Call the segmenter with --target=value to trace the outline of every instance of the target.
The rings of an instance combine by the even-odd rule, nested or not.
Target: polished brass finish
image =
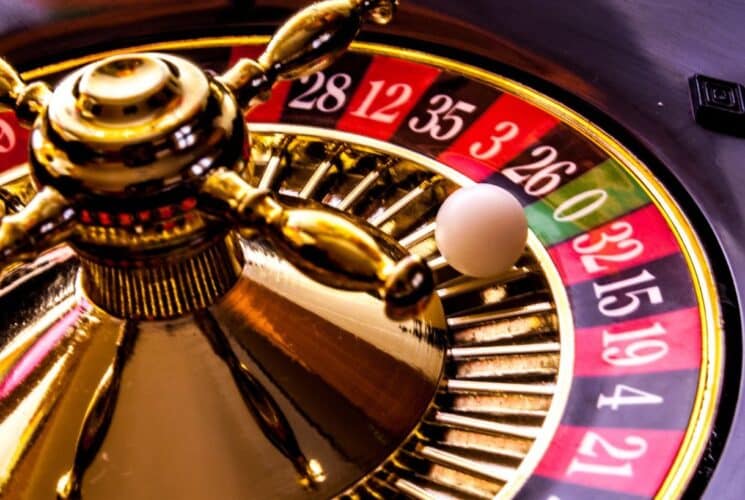
[[[21,122],[31,127],[29,165],[38,192],[12,215],[3,196],[0,218],[0,307],[8,307],[29,282],[21,274],[63,285],[44,307],[26,311],[32,321],[1,325],[13,339],[0,353],[0,494],[7,497],[56,498],[206,497],[239,498],[249,490],[254,496],[328,497],[356,487],[369,488],[367,476],[411,438],[438,392],[445,357],[444,316],[427,263],[381,230],[309,199],[332,167],[329,159],[300,199],[283,199],[246,181],[254,161],[242,113],[255,82],[215,78],[185,59],[160,53],[132,53],[97,60],[65,76],[53,92],[42,83],[25,84],[6,62],[0,66],[0,104],[16,111]],[[350,44],[366,18],[380,23],[389,21],[395,4],[389,0],[329,0],[313,5],[290,20],[257,62],[238,62],[262,80],[263,93],[277,80],[305,76],[332,63]],[[81,266],[72,286],[73,254]],[[54,248],[45,263],[38,255]],[[337,418],[349,419],[349,426],[338,426]],[[362,322],[348,315],[351,306]],[[156,459],[167,452],[167,465]],[[220,452],[210,458],[207,446]]]
[[[9,267],[34,260],[40,253],[66,240],[73,230],[74,212],[70,207],[70,203],[55,189],[51,187],[44,187],[20,213],[5,216],[0,219],[0,270]]]
[[[240,275],[245,261],[235,234],[230,233],[216,243],[210,242],[203,248],[177,259],[162,261],[153,266],[120,266],[84,260],[81,272],[81,285],[91,300],[105,310],[115,312],[117,316],[133,319],[173,318],[210,306],[233,286]]]
[[[536,438],[549,415],[560,412],[564,396],[557,387],[558,361],[572,356],[570,340],[559,336],[555,299],[563,291],[547,284],[545,274],[553,272],[546,258],[537,261],[532,253],[541,251],[535,240],[517,267],[502,278],[488,280],[463,277],[444,264],[435,274],[438,292],[417,320],[398,322],[386,318],[380,295],[346,292],[324,286],[292,266],[268,229],[272,218],[301,206],[334,211],[352,192],[361,192],[340,216],[362,228],[379,213],[392,213],[379,230],[368,229],[389,256],[407,250],[431,262],[438,255],[433,240],[433,209],[458,186],[432,162],[416,155],[398,156],[381,145],[336,140],[345,147],[328,179],[306,199],[298,198],[309,180],[338,149],[320,146],[330,138],[309,133],[271,133],[273,125],[256,125],[252,137],[255,172],[244,174],[256,185],[268,172],[277,144],[283,144],[284,172],[276,185],[282,205],[226,172],[205,187],[219,200],[229,193],[240,193],[229,212],[263,220],[239,241],[247,265],[237,284],[204,313],[196,312],[160,322],[116,320],[89,305],[83,314],[92,323],[74,329],[80,337],[82,328],[114,329],[105,359],[113,377],[99,368],[83,386],[93,388],[79,396],[83,408],[110,407],[114,412],[94,427],[93,414],[55,405],[27,430],[39,439],[18,440],[21,457],[4,491],[35,494],[56,489],[62,498],[128,498],[147,495],[188,498],[246,496],[300,498],[391,496],[407,492],[412,485],[431,495],[490,497],[520,479],[522,467],[535,453]],[[14,333],[14,338],[29,340],[1,352],[12,368],[35,343],[29,334]],[[51,315],[62,319],[76,301],[72,274],[66,274],[67,285],[54,303],[65,304]],[[43,422],[75,422],[79,425],[51,432]],[[24,382],[29,388],[42,377],[44,362]],[[97,445],[87,448],[79,438],[81,426]],[[50,381],[49,399],[61,397]],[[11,402],[29,399],[0,399],[0,410]],[[77,366],[93,366],[87,354]],[[54,453],[33,454],[42,445]],[[66,378],[59,378],[56,387],[67,387]],[[69,348],[62,342],[53,352]],[[424,185],[424,193],[409,195]]]
[[[433,283],[430,271],[421,256],[405,256],[397,262],[388,255],[403,256],[407,253],[393,240],[385,241],[380,234],[378,241],[370,234],[372,230],[365,231],[351,220],[317,207],[288,208],[279,203],[269,193],[252,187],[236,173],[228,170],[219,170],[208,177],[202,188],[204,194],[211,198],[204,205],[214,205],[216,214],[224,210],[224,216],[235,218],[236,223],[268,238],[288,261],[317,281],[335,288],[378,293],[385,301],[387,314],[395,320],[419,314],[425,308],[433,291]]]
[[[23,92],[25,85],[16,71],[4,60],[0,60],[0,103],[1,109],[7,109],[14,110],[19,97]]]
[[[329,289],[306,277],[267,244],[255,239],[241,243],[248,264],[240,282],[210,308],[165,321],[137,321],[118,319],[91,305],[75,286],[75,275],[61,262],[37,275],[37,280],[62,284],[49,286],[48,310],[28,310],[28,326],[0,323],[0,329],[15,339],[0,351],[0,471],[0,490],[4,498],[47,498],[57,493],[59,498],[243,498],[327,498],[346,491],[391,456],[418,425],[438,389],[445,355],[443,310],[436,298],[418,319],[395,323],[384,316],[381,301],[369,295]],[[0,297],[0,308],[14,302],[23,291],[23,284]]]
[[[442,496],[490,498],[501,492],[514,491],[529,474],[546,445],[564,404],[572,355],[571,328],[559,320],[559,303],[565,312],[566,294],[546,255],[534,239],[529,242],[531,248],[512,271],[495,279],[475,279],[459,275],[441,259],[434,241],[434,209],[456,188],[457,175],[437,162],[386,143],[336,131],[283,124],[253,124],[254,183],[261,183],[266,176],[274,176],[276,144],[284,144],[283,174],[273,187],[288,199],[299,198],[308,182],[337,150],[322,145],[343,143],[346,151],[320,189],[309,199],[339,208],[371,224],[379,222],[379,229],[396,238],[400,245],[430,262],[441,262],[434,271],[438,299],[442,304],[448,320],[448,350],[441,387],[417,432],[383,466],[348,494],[384,498],[398,494],[411,495],[416,488],[426,498]]]
[[[2,67],[2,103],[31,125],[31,174],[41,191],[0,219],[1,270],[9,271],[0,306],[25,292],[20,271],[51,284],[46,306],[27,311],[29,322],[5,325],[13,339],[0,353],[0,493],[9,497],[108,498],[240,498],[248,494],[260,498],[386,497],[399,494],[491,496],[519,481],[545,447],[538,430],[555,421],[566,394],[556,386],[571,359],[571,345],[558,331],[557,305],[566,300],[537,241],[506,277],[479,281],[457,274],[438,253],[433,237],[436,208],[459,186],[451,171],[431,160],[346,136],[322,136],[311,130],[247,130],[242,114],[254,102],[267,98],[274,82],[306,76],[325,68],[349,47],[364,21],[389,22],[397,4],[392,0],[326,0],[301,11],[279,30],[257,61],[242,59],[220,77],[210,76],[185,59],[155,52],[120,54],[90,63],[66,76],[52,93],[42,83],[24,84],[7,64]]]
[[[57,87],[48,107],[50,124],[63,140],[81,141],[91,149],[114,153],[129,145],[156,142],[169,132],[181,136],[184,143],[207,139],[197,135],[198,123],[194,123],[207,105],[210,98],[217,99],[223,109],[222,115],[216,118],[229,135],[235,118],[232,100],[221,97],[219,88],[210,82],[202,70],[190,62],[175,56],[145,53],[116,56],[88,65],[66,77]],[[58,175],[74,167],[80,168],[81,172],[72,176],[88,183],[86,187],[94,191],[119,192],[123,186],[132,184],[133,172],[127,174],[123,167],[132,166],[133,159],[122,158],[123,164],[114,172],[116,161],[110,161],[106,171],[94,178],[96,172],[79,165],[72,158],[67,164],[57,157],[54,162],[48,162],[48,168]],[[164,179],[174,175],[183,167],[184,159],[169,158],[169,162],[161,161],[154,165],[151,159],[145,171],[139,173],[143,180]],[[176,137],[170,153],[177,153],[187,149],[186,144],[180,146]]]
[[[81,255],[86,270],[82,284],[91,299],[110,312],[124,318],[169,318],[200,308],[226,291],[238,275],[230,264],[214,287],[218,294],[199,294],[194,284],[218,275],[194,255],[206,252],[205,245],[223,241],[230,230],[269,237],[290,262],[322,283],[338,288],[377,293],[385,298],[386,310],[394,319],[419,314],[432,294],[432,277],[426,263],[393,242],[381,243],[382,236],[368,235],[344,217],[320,207],[284,207],[269,191],[256,190],[239,176],[245,169],[243,150],[248,141],[241,112],[258,92],[266,93],[277,80],[306,76],[331,64],[353,41],[365,20],[388,23],[395,9],[394,0],[325,0],[298,13],[280,28],[258,61],[241,60],[220,78],[214,78],[183,58],[157,53],[121,54],[90,63],[64,78],[51,95],[42,84],[26,85],[7,63],[0,65],[0,104],[35,118],[31,135],[31,166],[36,180],[45,187],[22,213],[0,220],[0,270],[35,256],[54,244],[69,242]],[[111,199],[122,202],[112,208]],[[228,260],[240,263],[240,256]]]
[[[131,427],[122,424],[117,438],[101,449],[83,477],[83,498],[146,497],[152,486],[181,498],[230,497],[325,497],[336,491],[343,498],[387,498],[402,494],[415,498],[511,498],[530,475],[559,422],[572,365],[572,330],[566,295],[546,254],[535,239],[508,280],[478,281],[459,276],[439,257],[432,237],[433,223],[425,214],[440,202],[420,196],[383,226],[408,250],[436,264],[436,295],[431,304],[443,304],[448,324],[445,370],[431,409],[422,412],[423,420],[397,450],[371,466],[347,489],[335,490],[333,468],[297,426],[299,413],[321,437],[317,442],[348,443],[359,439],[359,450],[379,443],[377,428],[366,427],[326,402],[320,391],[303,383],[315,377],[302,361],[303,354],[334,350],[340,356],[329,355],[311,366],[327,368],[352,358],[341,378],[369,370],[386,387],[374,363],[361,363],[345,347],[359,345],[356,340],[341,347],[329,340],[339,331],[323,328],[344,317],[346,330],[356,335],[360,324],[374,326],[376,319],[357,318],[357,299],[368,295],[348,294],[318,325],[285,306],[328,289],[319,286],[301,294],[287,283],[286,274],[268,263],[286,264],[271,246],[256,239],[244,242],[252,279],[268,281],[270,294],[245,282],[212,310],[246,310],[231,325],[253,321],[251,339],[268,339],[289,359],[266,377],[261,368],[254,372],[284,410],[304,457],[321,465],[327,478],[318,489],[304,489],[307,482],[279,446],[256,449],[251,457],[228,455],[237,439],[262,428],[235,425],[215,440],[223,420],[205,419],[203,427],[182,422],[198,407],[212,410],[226,399],[199,399],[210,391],[222,393],[237,379],[205,380],[201,354],[167,357],[175,344],[161,346],[152,364],[153,384],[165,394],[184,387],[200,396],[166,405],[174,409],[165,425],[132,438]],[[47,413],[28,409],[35,396],[49,401],[82,388],[80,399],[89,402],[91,391],[76,383],[74,391],[49,383],[58,379],[43,376],[49,364],[19,362],[69,308],[76,267],[73,255],[62,246],[17,269],[0,283],[0,308],[19,309],[10,323],[0,323],[0,383],[19,378],[5,376],[13,367],[29,367],[24,389],[0,400],[0,461],[2,497],[50,497],[59,479],[71,469],[70,452],[76,441],[37,448]],[[372,169],[369,162],[344,161],[331,170],[322,188],[308,197],[361,220],[384,211],[413,188],[405,179],[415,169],[461,183],[468,182],[432,159],[410,155],[399,147],[336,131],[269,124],[252,124],[252,153],[256,158],[256,171],[243,171],[246,181],[280,192],[283,200],[298,195],[323,159],[303,157],[303,143],[352,144],[352,151],[380,159]],[[712,422],[721,356],[720,320],[706,259],[688,223],[663,188],[641,163],[599,128],[558,103],[518,83],[463,64],[412,51],[360,43],[358,50],[421,61],[490,83],[554,114],[607,150],[644,186],[678,232],[701,299],[701,315],[705,328],[704,363],[696,406],[685,440],[660,495],[677,496],[694,469]],[[13,214],[33,191],[32,181],[19,170],[11,173],[12,187],[0,174],[0,197]],[[168,50],[267,42],[256,36],[162,43],[146,50]],[[156,340],[170,341],[182,331],[171,321],[142,323]],[[141,455],[126,458],[137,468],[110,464],[109,444],[117,444],[120,450],[145,450]],[[39,464],[15,468],[15,464],[40,457],[61,457],[64,464],[48,469]],[[115,328],[117,320],[93,308],[90,323]],[[420,338],[422,327],[407,322],[396,340]],[[130,422],[163,419],[163,413],[130,411]],[[275,360],[254,347],[246,350],[267,367]],[[290,381],[296,390],[273,392],[272,381]],[[330,406],[329,426],[316,426],[317,416]],[[521,427],[541,428],[537,440],[525,436]],[[327,311],[324,294],[313,303],[316,311]],[[559,374],[550,360],[559,344]],[[38,295],[39,300],[31,307],[19,298]],[[81,419],[72,419],[70,434],[76,436]],[[337,447],[348,463],[350,447]],[[68,61],[56,67],[77,67],[80,62]],[[486,422],[518,426],[488,428]],[[127,387],[133,372],[125,372],[122,380]],[[283,330],[283,319],[299,318]],[[518,374],[522,362],[533,372]],[[15,419],[4,417],[17,404]],[[155,440],[171,432],[180,438]],[[192,366],[199,376],[190,376],[185,368]],[[248,473],[246,483],[231,481]],[[519,368],[513,372],[500,371],[501,366]],[[163,401],[151,392],[150,403]],[[379,315],[380,303],[368,310]],[[380,391],[373,391],[371,401],[376,402]],[[112,476],[122,481],[107,486]],[[38,490],[21,489],[38,483]],[[374,329],[367,339],[381,334]],[[344,394],[361,392],[346,388]],[[12,427],[18,434],[4,434]]]
[[[236,95],[242,107],[248,106],[254,98],[265,101],[269,96],[271,87],[278,81],[298,78],[323,70],[335,61],[340,54],[346,51],[358,34],[365,20],[379,24],[388,24],[394,15],[398,0],[329,0],[311,5],[291,18],[277,31],[264,52],[257,60],[242,58],[220,78]]]
[[[30,127],[46,107],[51,94],[49,87],[41,82],[35,82],[29,85],[25,84],[18,74],[7,62],[0,58],[0,110],[11,110],[15,111],[20,123]]]
[[[200,210],[197,196],[199,185],[212,169],[227,163],[240,172],[244,169],[245,126],[234,99],[222,85],[205,75],[202,70],[186,60],[163,54],[146,53],[115,56],[84,67],[65,78],[57,87],[46,112],[40,116],[31,134],[31,168],[38,183],[53,187],[69,200],[72,230],[64,238],[94,269],[83,282],[92,297],[128,295],[129,289],[101,291],[106,286],[125,287],[127,280],[96,282],[91,278],[103,276],[100,266],[109,266],[111,276],[135,275],[131,269],[164,267],[159,274],[173,285],[191,282],[193,273],[187,261],[195,254],[205,250],[205,245],[222,241],[231,228],[217,221],[208,222]],[[119,316],[127,317],[129,308],[108,309]],[[167,310],[154,303],[144,309],[162,311]],[[191,297],[198,294],[193,289],[183,292]],[[112,302],[108,301],[98,305],[108,308]],[[197,305],[199,301],[182,302]]]

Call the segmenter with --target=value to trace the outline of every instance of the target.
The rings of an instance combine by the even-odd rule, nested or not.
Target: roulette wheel
[[[10,63],[0,67],[0,263],[0,495],[4,498],[462,498],[740,498],[744,422],[740,417],[745,256],[741,237],[745,207],[739,193],[743,104],[742,69],[721,62],[734,60],[743,8],[730,3],[587,0],[569,5],[529,0],[513,6],[484,1],[407,0],[395,11],[389,1],[332,0],[302,12],[269,37],[303,2],[269,0],[234,3],[4,2],[0,54]],[[520,215],[501,215],[499,205],[518,201],[529,230],[526,244],[519,234]]]

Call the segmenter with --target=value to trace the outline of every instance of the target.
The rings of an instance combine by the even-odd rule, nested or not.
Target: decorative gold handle
[[[386,243],[391,248],[385,249],[383,243],[344,217],[329,210],[313,207],[289,207],[281,203],[268,191],[252,187],[235,172],[221,168],[210,175],[202,186],[202,208],[220,217],[231,220],[240,227],[267,237],[288,261],[312,278],[334,288],[378,293],[386,302],[386,314],[393,319],[401,319],[421,312],[431,297],[434,287],[431,271],[419,256],[406,255],[406,251],[393,242]],[[400,260],[395,262],[390,253],[405,256]]]
[[[11,66],[0,59],[0,109],[14,109],[23,125],[34,128],[30,163],[35,178],[45,186],[21,212],[0,220],[0,271],[19,262],[34,259],[41,251],[69,239],[94,267],[106,262],[125,268],[140,268],[186,254],[214,236],[221,227],[208,227],[207,218],[216,216],[233,224],[243,235],[257,233],[270,239],[288,261],[317,281],[337,288],[376,293],[385,300],[387,315],[398,320],[422,311],[434,289],[431,272],[425,263],[371,227],[369,234],[343,215],[305,201],[305,206],[284,206],[267,191],[254,188],[242,179],[242,147],[247,141],[239,107],[247,107],[254,97],[266,98],[274,82],[308,75],[328,67],[349,47],[366,20],[383,25],[392,19],[398,0],[324,0],[301,10],[280,28],[258,60],[242,59],[216,80],[186,60],[166,54],[123,54],[92,63],[62,80],[53,93],[45,83],[26,84]],[[181,228],[175,237],[164,228]],[[129,262],[129,255],[137,255],[141,262]],[[121,207],[111,203],[112,198],[123,202]]]
[[[0,277],[14,265],[33,260],[42,252],[65,241],[75,228],[75,213],[70,204],[57,190],[51,187],[46,187],[37,193],[28,205],[19,213],[0,217]]]
[[[0,58],[0,109],[8,109],[15,110],[17,100],[22,93],[25,85],[15,70],[5,61]]]
[[[45,186],[20,213],[5,216],[4,206],[0,212],[0,280],[11,267],[32,260],[45,250],[62,242],[68,237],[74,224],[74,211],[70,208],[70,204],[55,188]],[[52,92],[46,83],[38,82],[27,85],[12,66],[0,57],[0,110],[14,110],[20,123],[27,127],[31,127],[40,113],[45,109]]]
[[[289,207],[280,203],[269,191],[252,187],[236,172],[226,169],[219,169],[208,176],[202,187],[199,208],[210,214],[232,222],[246,235],[260,234],[270,239],[287,260],[310,277],[326,285],[342,289],[377,293],[385,302],[387,315],[393,319],[402,319],[419,313],[425,308],[434,289],[432,274],[423,259],[409,254],[394,242],[381,242],[340,214],[318,207]],[[52,187],[44,187],[21,212],[0,219],[0,276],[16,264],[33,260],[43,251],[67,240],[77,228],[75,211],[68,200]],[[394,260],[393,256],[403,256],[399,261]]]
[[[265,100],[273,84],[278,81],[299,78],[323,70],[335,61],[349,46],[358,34],[364,21],[371,21],[377,24],[387,24],[393,18],[399,0],[327,0],[312,5],[300,11],[291,18],[277,31],[263,54],[256,60],[242,58],[223,74],[221,79],[235,94],[241,106],[245,109],[254,97]]]
[[[0,110],[6,109],[15,111],[19,122],[25,126],[31,127],[38,116],[45,109],[52,92],[48,85],[42,82],[36,82],[26,85],[15,70],[4,60],[0,57]]]

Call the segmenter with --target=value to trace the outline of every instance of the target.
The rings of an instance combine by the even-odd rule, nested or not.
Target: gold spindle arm
[[[0,280],[9,269],[21,263],[31,261],[45,250],[65,240],[72,230],[74,223],[74,211],[67,200],[53,187],[44,187],[20,213],[5,216],[4,206],[0,212]],[[10,110],[15,112],[20,124],[27,127],[32,127],[37,117],[46,107],[53,91],[43,82],[35,82],[27,85],[12,66],[0,57],[0,111]]]
[[[0,277],[9,269],[15,265],[31,261],[44,251],[66,240],[73,230],[75,222],[75,211],[71,208],[69,203],[55,188],[45,187],[38,193],[34,197],[24,209],[17,213],[0,218]]]
[[[26,85],[20,77],[16,70],[4,59],[0,58],[0,111],[5,110],[15,111],[19,121],[22,125],[30,128],[40,113],[45,109],[52,92],[48,85],[42,82],[36,82]]]
[[[16,71],[4,59],[0,58],[0,110],[15,110],[17,100],[23,92],[25,85]]]
[[[202,188],[202,209],[230,220],[238,225],[266,236],[289,262],[313,279],[334,288],[378,293],[386,301],[386,312],[392,319],[401,319],[420,313],[428,302],[434,288],[431,271],[421,257],[409,255],[398,261],[394,261],[375,238],[342,216],[325,209],[285,206],[273,197],[270,192],[252,187],[235,172],[223,168],[209,175]],[[397,253],[407,255],[401,248]]]
[[[221,80],[234,92],[243,108],[247,108],[253,98],[266,99],[274,82],[310,75],[329,66],[345,51],[356,37],[364,21],[371,21],[377,24],[386,24],[392,19],[399,0],[326,0],[312,5],[299,12],[290,19],[276,32],[265,51],[257,60],[242,58],[221,76]]]

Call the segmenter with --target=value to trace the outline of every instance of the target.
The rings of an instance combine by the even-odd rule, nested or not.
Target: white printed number
[[[389,86],[386,81],[370,81],[371,89],[358,109],[351,112],[352,116],[368,119],[382,123],[390,124],[395,122],[399,117],[401,113],[400,108],[410,101],[414,89],[409,85],[404,83],[396,83]],[[373,106],[381,95],[389,99],[390,101],[381,106],[375,107]]]
[[[609,269],[603,262],[623,262],[631,260],[642,254],[645,246],[639,241],[632,238],[633,228],[631,224],[625,221],[614,223],[609,227],[609,231],[604,231],[600,236],[599,241],[592,243],[590,235],[584,234],[579,236],[572,241],[572,248],[581,255],[580,259],[587,273],[595,273]],[[616,252],[609,252],[609,243],[615,246]]]
[[[299,81],[305,85],[312,83],[309,89],[299,96],[291,101],[288,106],[295,109],[308,110],[308,111],[316,109],[324,113],[331,113],[339,111],[346,103],[347,99],[345,92],[352,85],[352,77],[345,73],[338,73],[333,75],[327,79],[323,72],[319,72],[310,76],[304,77]]]
[[[590,431],[584,436],[577,453],[585,458],[595,459],[588,461],[575,457],[567,469],[567,474],[571,475],[579,473],[628,477],[633,477],[632,461],[641,457],[646,453],[648,446],[646,441],[638,436],[629,436],[624,439],[624,446],[615,446],[595,432]]]
[[[456,102],[449,96],[442,94],[438,94],[431,99],[429,103],[433,107],[427,110],[430,119],[426,120],[416,117],[412,118],[409,122],[409,127],[414,133],[427,134],[434,139],[440,141],[447,141],[452,139],[460,133],[465,125],[464,119],[461,114],[472,114],[477,109],[474,105],[460,100]]]
[[[642,303],[641,297],[645,296],[647,301],[652,304],[658,304],[664,302],[659,286],[648,286],[641,288],[636,287],[657,280],[649,271],[645,270],[635,277],[603,285],[593,283],[594,292],[597,299],[599,299],[598,308],[601,313],[608,317],[621,317],[632,313],[639,309]],[[622,292],[621,297],[615,292]],[[623,291],[633,287],[633,290]],[[624,296],[627,300],[620,298]]]
[[[12,127],[4,120],[0,118],[0,154],[7,153],[14,149],[16,142],[16,137]]]
[[[633,387],[622,384],[617,384],[612,395],[600,394],[597,403],[597,408],[602,408],[609,407],[611,410],[616,411],[623,406],[634,405],[653,405],[662,404],[664,401],[662,397]]]
[[[479,160],[490,160],[496,157],[502,150],[504,144],[515,139],[519,135],[520,129],[516,123],[508,121],[504,121],[496,125],[494,129],[495,134],[490,137],[492,144],[487,148],[481,141],[472,144],[469,153],[475,158]]]
[[[667,332],[661,323],[657,322],[650,327],[621,332],[604,331],[602,336],[603,348],[602,357],[605,362],[611,365],[620,367],[637,366],[653,363],[667,355],[669,351],[669,347],[665,339]]]
[[[559,153],[553,146],[539,146],[530,153],[533,158],[542,157],[538,161],[528,164],[513,166],[502,170],[503,174],[514,183],[524,185],[524,189],[527,194],[538,197],[546,195],[557,188],[562,181],[562,174],[567,175],[574,174],[577,170],[576,163],[569,161],[556,161]]]

